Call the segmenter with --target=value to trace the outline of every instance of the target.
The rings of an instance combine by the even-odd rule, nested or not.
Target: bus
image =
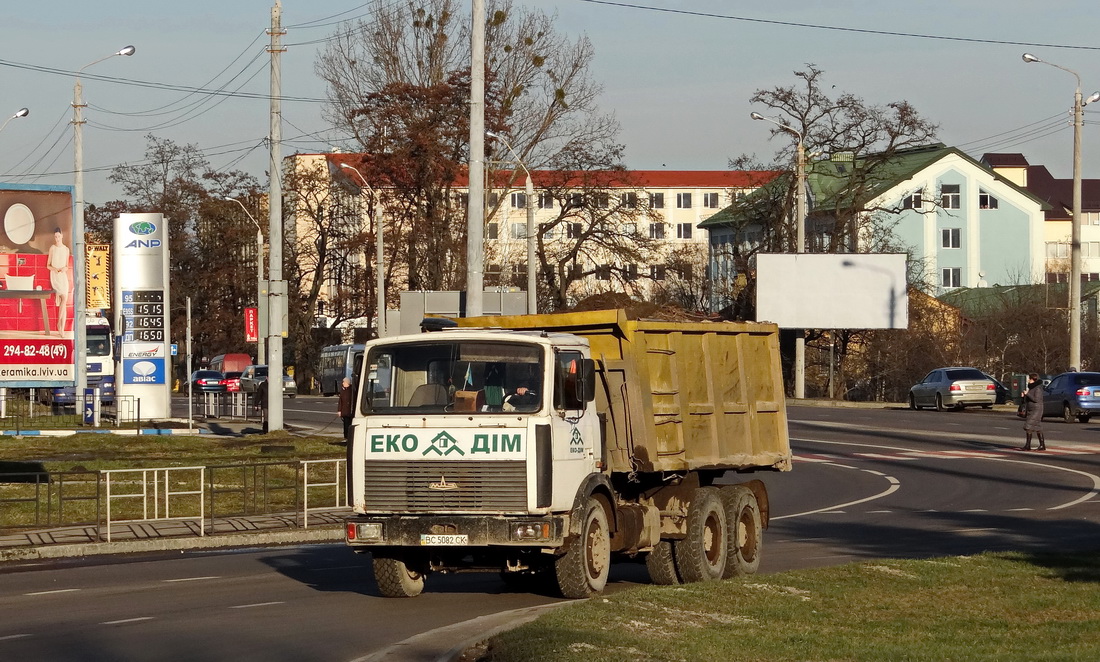
[[[342,380],[346,377],[352,379],[352,383],[356,384],[362,367],[364,348],[364,344],[344,344],[324,347],[321,352],[318,376],[321,394],[325,396],[338,394]]]

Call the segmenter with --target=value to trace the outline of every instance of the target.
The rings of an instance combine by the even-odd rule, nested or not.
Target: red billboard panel
[[[245,342],[258,342],[259,338],[259,328],[258,309],[254,307],[244,309]]]
[[[72,383],[74,376],[72,361],[73,316],[72,189],[66,186],[0,186],[0,386],[58,386]]]

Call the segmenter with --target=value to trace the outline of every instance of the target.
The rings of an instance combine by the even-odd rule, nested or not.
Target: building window
[[[498,239],[498,235],[499,231],[498,223],[494,222],[489,222],[486,227],[486,239],[490,240],[494,240]]]
[[[677,223],[677,239],[691,239],[692,235],[693,223]]]
[[[552,209],[554,204],[554,199],[552,195],[548,193],[539,193],[538,196],[538,207],[541,209]]]
[[[606,281],[610,280],[611,274],[611,269],[610,265],[605,264],[603,265],[599,265],[595,270],[595,275],[598,280]]]
[[[650,278],[656,281],[664,281],[666,278],[666,266],[662,264],[657,264],[653,265],[650,265]]]
[[[961,287],[961,268],[944,268],[942,271],[942,279],[941,283],[944,288],[954,288]]]
[[[945,209],[961,209],[961,204],[960,185],[950,185],[944,184],[941,188],[941,206]]]
[[[961,229],[957,228],[944,228],[942,231],[942,240],[941,244],[942,248],[957,249],[961,247]]]
[[[497,206],[500,198],[499,193],[493,192],[494,193],[489,193],[488,198],[488,206],[492,208]]]
[[[676,206],[680,209],[690,209],[692,206],[692,193],[676,193]]]
[[[455,202],[456,206],[462,209],[468,208],[469,200],[469,193],[459,193],[455,195]]]
[[[979,196],[979,205],[980,209],[998,209],[998,199],[984,191],[980,191]]]
[[[629,264],[625,265],[624,276],[627,281],[633,281],[637,280],[639,271],[638,269],[638,265],[634,263]]]
[[[649,233],[650,239],[665,239],[665,223],[650,223],[649,228]]]
[[[609,194],[602,192],[595,194],[595,199],[596,207],[600,209],[607,209],[610,207]]]
[[[653,209],[664,209],[664,193],[650,193],[650,207]]]
[[[510,235],[512,239],[527,239],[527,228],[526,223],[512,223]]]
[[[1081,216],[1081,220],[1082,224],[1100,225],[1100,211],[1093,211],[1091,212],[1082,212]]]
[[[1046,282],[1049,284],[1064,283],[1068,283],[1068,274],[1064,272],[1047,272],[1046,277]]]
[[[584,207],[584,195],[581,193],[573,193],[569,195],[569,205],[573,207]]]
[[[923,208],[923,189],[918,189],[918,190],[902,199],[902,205],[903,209],[916,209],[918,210]]]
[[[1082,282],[1094,282],[1100,280],[1100,273],[1092,272],[1088,273],[1082,273]]]
[[[1070,247],[1069,243],[1063,242],[1046,242],[1046,255],[1047,259],[1067,259],[1070,255]]]
[[[635,192],[621,193],[621,206],[626,209],[633,209],[637,208],[637,195]]]
[[[566,237],[570,239],[579,239],[582,234],[582,227],[580,223],[573,222],[575,223],[566,223]]]
[[[692,265],[688,264],[682,264],[674,269],[675,274],[680,278],[686,280],[691,280],[693,273],[693,269]]]
[[[707,208],[718,208],[719,204],[719,194],[716,192],[709,192],[703,194],[703,206]]]
[[[515,209],[524,209],[527,205],[527,197],[525,193],[515,192],[511,194],[511,207]]]

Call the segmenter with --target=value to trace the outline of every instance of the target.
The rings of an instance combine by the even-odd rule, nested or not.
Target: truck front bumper
[[[568,515],[540,516],[381,516],[360,515],[347,519],[345,530],[346,543],[354,547],[475,547],[498,546],[531,547],[560,547],[568,527]]]

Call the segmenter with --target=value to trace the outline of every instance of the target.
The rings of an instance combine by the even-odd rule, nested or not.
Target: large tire
[[[752,490],[742,485],[722,487],[721,494],[726,510],[729,529],[727,559],[723,578],[757,573],[762,545],[762,524],[759,504]]]
[[[1071,407],[1068,403],[1064,403],[1063,408],[1063,418],[1064,422],[1073,424],[1076,420]]]
[[[677,585],[683,583],[676,568],[673,547],[670,541],[661,540],[646,557],[646,564],[652,583],[659,585]]]
[[[695,490],[688,510],[686,538],[677,541],[673,544],[676,566],[684,582],[701,582],[721,579],[727,565],[728,531],[726,512],[718,488],[712,487],[706,487]]]
[[[373,569],[376,583],[383,597],[400,598],[414,597],[420,594],[423,590],[425,582],[423,574],[410,568],[406,561],[400,558],[384,557],[373,557]]]
[[[606,512],[598,500],[590,497],[579,511],[581,525],[579,535],[573,537],[566,545],[564,554],[556,559],[554,568],[558,586],[564,598],[572,599],[587,598],[602,591],[606,585],[610,566],[610,536]]]

